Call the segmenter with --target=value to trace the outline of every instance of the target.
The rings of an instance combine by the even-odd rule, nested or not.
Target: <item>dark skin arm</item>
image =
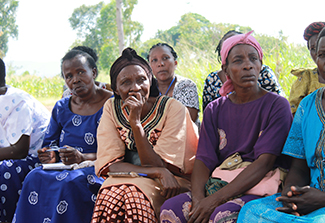
[[[194,123],[196,121],[198,117],[198,113],[199,111],[197,109],[189,107],[187,107],[188,110],[192,120]]]
[[[10,146],[6,147],[0,148],[0,160],[15,159],[22,159],[27,157],[29,149],[30,137],[26,135],[22,135],[20,139],[14,144]]]
[[[281,212],[290,213],[298,216],[302,215],[307,214],[320,208],[325,207],[325,193],[315,188],[311,188],[309,185],[310,181],[310,171],[305,159],[298,159],[294,158],[291,166],[290,170],[286,179],[285,186],[281,196],[277,198],[277,201],[282,201],[284,206],[276,209]]]
[[[210,174],[207,174],[209,171],[202,161],[197,160],[196,159],[192,176],[192,188],[193,202],[192,209],[190,213],[190,218],[188,223],[199,222],[208,222],[210,216],[216,207],[220,205],[225,201],[230,198],[243,193],[250,189],[262,180],[264,177],[272,168],[276,159],[276,156],[271,154],[262,154],[250,165],[241,172],[234,180],[218,191],[212,195],[207,197],[203,197],[204,193],[204,186]]]
[[[180,186],[177,181],[173,175],[167,168],[163,167],[149,167],[139,166],[124,162],[116,162],[109,167],[109,171],[112,172],[130,172],[131,169],[134,172],[147,174],[147,177],[151,178],[155,178],[159,179],[160,182],[163,187],[163,190],[161,191],[161,195],[165,197],[167,199],[176,195],[180,193]]]

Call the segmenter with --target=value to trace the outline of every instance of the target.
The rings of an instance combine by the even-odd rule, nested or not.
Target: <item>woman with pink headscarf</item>
[[[276,193],[281,182],[279,167],[288,168],[288,160],[281,156],[281,152],[291,125],[292,117],[288,101],[283,97],[263,89],[258,85],[257,81],[262,64],[263,53],[261,47],[254,37],[250,35],[253,31],[231,37],[224,42],[221,52],[222,68],[228,78],[220,91],[222,97],[208,104],[204,112],[195,163],[191,179],[192,187],[191,192],[181,194],[166,201],[161,208],[161,222],[236,222],[239,211],[246,202],[267,195]]]

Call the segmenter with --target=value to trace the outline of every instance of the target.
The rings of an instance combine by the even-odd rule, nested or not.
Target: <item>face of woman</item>
[[[176,68],[177,64],[177,62],[174,58],[170,50],[167,46],[160,46],[153,48],[150,52],[149,59],[149,63],[152,69],[153,73],[159,82],[160,81],[167,81],[173,78],[174,76],[174,72]]]
[[[85,56],[79,55],[78,55],[73,58],[69,60],[65,60],[62,64],[62,71],[64,78],[65,81],[67,85],[73,94],[77,96],[87,95],[94,87],[94,80],[97,74],[97,72],[96,68],[90,68],[87,60]]]
[[[116,81],[116,93],[120,96],[123,101],[129,97],[138,94],[143,98],[148,101],[150,90],[150,80],[145,71],[141,66],[137,65],[130,65],[123,68],[118,75]]]
[[[316,63],[318,68],[319,74],[320,75],[324,78],[325,78],[325,37],[322,37],[319,41],[318,45],[317,54]]]
[[[313,35],[309,40],[309,42],[308,40],[310,54],[314,62],[316,63],[316,56],[317,58],[316,51],[316,45],[317,35]]]
[[[233,83],[234,88],[238,87],[247,88],[257,85],[257,82],[261,68],[262,64],[257,51],[253,46],[249,45],[235,45],[231,50],[228,56],[228,65],[226,65],[224,70],[228,76],[229,76]]]

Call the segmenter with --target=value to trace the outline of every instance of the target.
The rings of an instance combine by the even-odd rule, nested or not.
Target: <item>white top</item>
[[[4,95],[0,95],[0,148],[7,147],[16,143],[20,139],[22,135],[26,135],[30,136],[30,146],[29,153],[37,155],[37,150],[41,148],[43,141],[46,129],[50,119],[50,112],[38,101],[34,97],[23,91],[19,89],[7,85],[7,91]]]

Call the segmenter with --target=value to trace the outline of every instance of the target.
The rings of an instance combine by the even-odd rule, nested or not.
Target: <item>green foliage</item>
[[[6,82],[7,84],[25,91],[30,94],[34,96],[36,98],[54,98],[58,99],[62,97],[64,81],[59,75],[50,78],[35,76],[37,75],[30,75],[26,73],[23,75],[9,75],[11,76],[6,78]]]
[[[7,46],[10,37],[15,38],[19,37],[18,36],[18,27],[16,24],[16,12],[18,5],[18,1],[12,0],[0,0],[0,57],[3,58],[6,54],[8,50],[8,44]]]
[[[115,60],[119,55],[118,40],[118,36],[116,22],[116,4],[115,0],[113,0],[107,4],[100,3],[92,6],[87,6],[83,5],[75,10],[69,20],[72,28],[78,31],[78,39],[74,45],[79,44],[91,47],[97,51],[99,55],[99,67],[107,71]],[[131,20],[132,11],[137,3],[137,0],[124,0],[122,8],[123,14],[123,27],[125,39],[125,46],[135,47],[140,41],[143,30],[143,26],[138,22]]]

